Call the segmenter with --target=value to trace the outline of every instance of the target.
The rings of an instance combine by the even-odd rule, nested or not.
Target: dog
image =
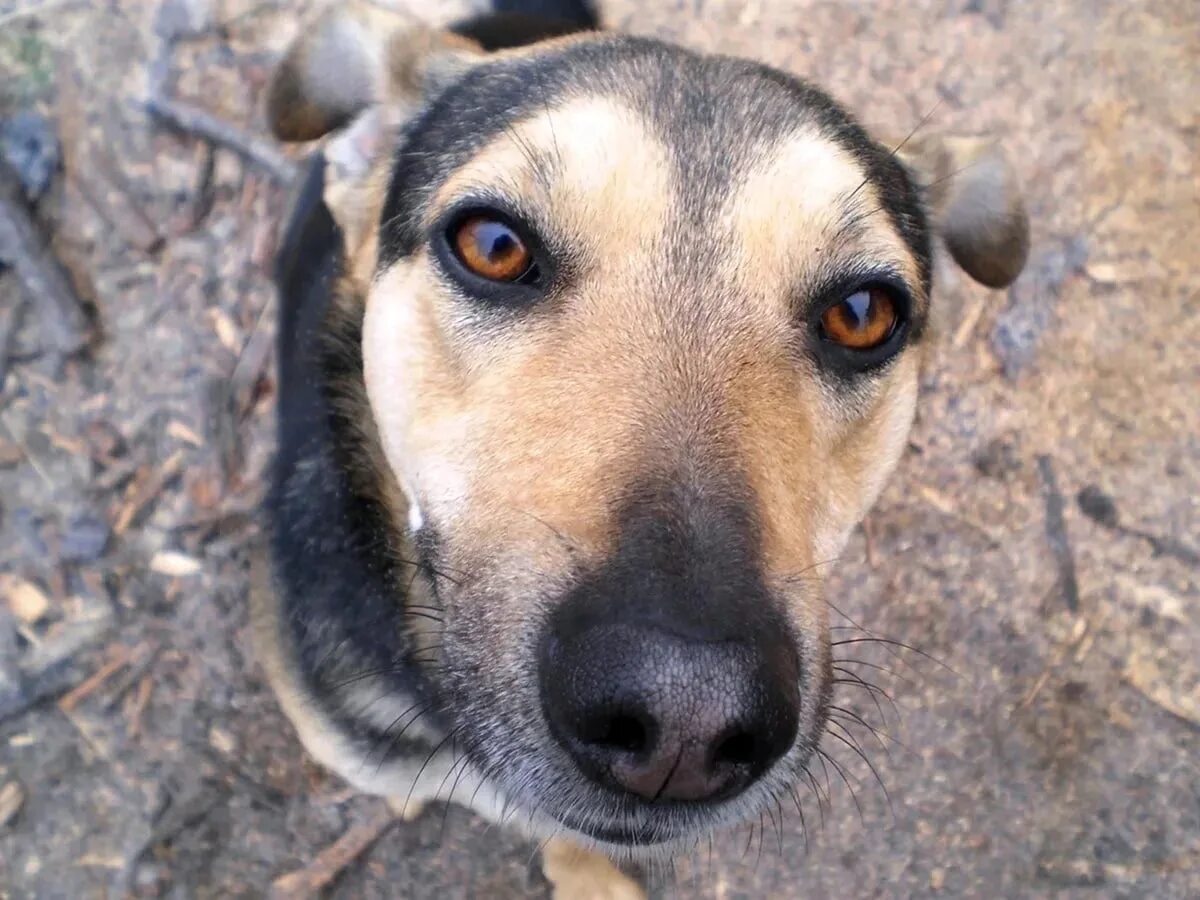
[[[346,0],[301,29],[269,85],[268,120],[280,140],[308,142],[337,132],[355,153],[317,153],[293,204],[279,250],[278,443],[269,498],[271,572],[254,599],[255,632],[268,679],[307,750],[322,764],[411,817],[428,801],[453,799],[544,842],[543,867],[557,898],[644,896],[629,867],[691,848],[712,832],[755,818],[796,785],[823,731],[831,692],[830,636],[821,565],[835,558],[899,461],[914,414],[922,360],[929,346],[934,243],[980,284],[1001,288],[1019,275],[1028,251],[1028,224],[1015,174],[995,145],[985,140],[921,136],[881,142],[817,86],[763,65],[601,31],[588,6],[564,1],[493,13],[439,32],[367,0]]]

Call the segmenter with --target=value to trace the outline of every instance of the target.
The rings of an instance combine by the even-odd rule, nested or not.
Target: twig
[[[1068,609],[1073,613],[1079,610],[1079,589],[1074,557],[1064,518],[1064,499],[1058,487],[1051,458],[1045,454],[1037,458],[1038,469],[1042,480],[1045,505],[1045,527],[1048,540],[1055,557],[1059,573],[1059,585]]]
[[[285,185],[295,180],[298,169],[295,163],[279,152],[267,141],[245,132],[205,111],[179,101],[152,95],[146,102],[147,112],[174,130],[203,139],[232,151],[261,169],[274,180]]]
[[[273,900],[298,900],[315,896],[337,878],[343,870],[375,842],[397,819],[390,810],[385,809],[377,812],[366,822],[352,827],[336,841],[323,850],[305,867],[280,877],[273,882],[269,896]]]
[[[129,708],[128,717],[129,722],[127,732],[131,739],[139,736],[143,717],[152,695],[154,681],[150,675],[144,675],[138,684],[137,692]]]
[[[45,241],[25,204],[18,179],[7,164],[0,159],[0,257],[11,265],[40,314],[43,330],[54,350],[65,356],[73,355],[85,347],[90,337],[90,329],[81,304],[67,276]]]
[[[244,343],[230,378],[229,388],[233,401],[233,407],[241,416],[247,412],[253,399],[253,390],[270,361],[270,356],[274,346],[274,329],[264,328],[264,322],[272,307],[272,298],[268,298],[257,316],[250,334]]]
[[[119,537],[132,525],[145,509],[162,491],[165,486],[182,471],[184,455],[182,451],[176,451],[156,473],[146,467],[140,470],[134,483],[127,491],[124,503],[114,522],[113,529],[114,535]]]
[[[81,702],[93,693],[119,670],[129,663],[132,656],[131,650],[126,645],[118,645],[111,655],[110,659],[94,673],[66,694],[60,698],[57,705],[62,712],[69,713]]]
[[[0,308],[0,390],[2,390],[7,374],[12,349],[15,342],[16,335],[21,325],[26,305],[25,297],[17,297],[14,301]]]
[[[874,542],[874,529],[868,516],[862,520],[861,525],[864,538],[864,542],[866,561],[869,568],[875,569],[877,565]]]

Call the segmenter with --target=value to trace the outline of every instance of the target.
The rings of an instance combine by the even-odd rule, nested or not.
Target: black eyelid
[[[431,238],[443,235],[472,218],[481,217],[495,220],[512,229],[531,251],[541,250],[542,246],[537,230],[528,224],[528,219],[506,199],[500,197],[478,196],[461,200],[442,213],[434,223],[431,230]]]
[[[892,270],[878,270],[858,273],[847,273],[826,281],[809,294],[813,299],[808,305],[805,318],[817,323],[828,310],[836,306],[855,293],[873,287],[885,288],[896,307],[897,316],[906,320],[913,316],[914,306],[911,292],[901,277]]]
[[[444,277],[453,282],[469,298],[497,308],[523,308],[543,296],[556,270],[553,257],[535,229],[528,225],[528,217],[522,215],[504,198],[483,195],[465,198],[451,206],[432,223],[428,238],[434,262]],[[531,255],[531,262],[525,273],[513,281],[494,281],[470,271],[462,262],[453,245],[453,232],[469,220],[478,217],[494,220],[511,229],[523,243]]]
[[[866,270],[833,278],[811,293],[805,316],[811,349],[821,367],[837,379],[847,381],[883,369],[919,331],[921,323],[916,321],[912,294],[898,274],[891,270]],[[894,303],[897,322],[890,335],[875,347],[860,349],[847,348],[825,336],[821,322],[825,313],[855,293],[873,287],[885,288]]]

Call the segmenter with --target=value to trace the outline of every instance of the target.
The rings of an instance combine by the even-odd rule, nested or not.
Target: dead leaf
[[[1158,663],[1147,655],[1136,655],[1128,661],[1123,676],[1124,680],[1152,702],[1167,712],[1196,726],[1200,726],[1200,682],[1193,684],[1190,690],[1175,683],[1163,673]]]
[[[0,787],[0,828],[8,825],[19,811],[23,804],[25,796],[24,791],[20,784],[15,781],[11,781]]]
[[[236,354],[240,351],[240,342],[238,329],[228,314],[218,308],[210,309],[209,315],[212,320],[214,330],[222,346],[231,353]]]
[[[14,615],[27,625],[32,625],[44,618],[49,609],[50,603],[45,593],[33,583],[10,575],[3,582],[6,603]]]
[[[172,551],[160,551],[151,559],[150,566],[152,571],[172,577],[186,577],[195,575],[202,571],[203,567],[200,561],[184,554]]]

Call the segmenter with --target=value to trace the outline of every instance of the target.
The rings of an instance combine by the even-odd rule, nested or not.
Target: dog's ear
[[[1022,196],[1014,171],[996,144],[984,139],[947,137],[934,135],[907,141],[896,153],[922,189],[932,215],[933,223],[955,261],[975,280],[989,287],[1004,287],[1014,281],[1025,265],[1029,248],[1029,223]]]
[[[482,49],[473,42],[445,31],[432,30],[399,11],[377,5],[371,0],[342,0],[331,5],[303,27],[274,72],[267,94],[267,118],[274,135],[284,141],[311,141],[346,126],[371,108],[380,107],[386,120],[399,120],[421,103],[422,98],[449,83],[481,57]]]

